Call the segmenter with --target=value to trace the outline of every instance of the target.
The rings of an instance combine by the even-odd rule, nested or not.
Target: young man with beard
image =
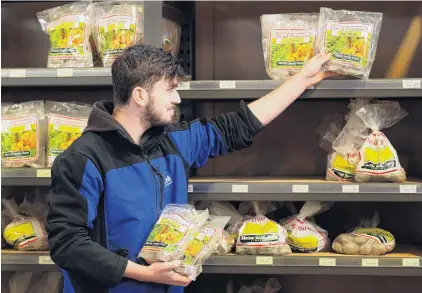
[[[203,166],[209,157],[221,155],[250,146],[256,134],[281,113],[309,87],[319,82],[329,74],[321,72],[321,67],[330,57],[325,55],[318,55],[308,62],[304,69],[270,93],[248,105],[242,101],[238,111],[217,116],[212,119],[202,118],[189,123],[174,122],[176,107],[181,101],[176,89],[178,83],[188,79],[176,58],[160,49],[146,45],[137,45],[127,49],[112,65],[112,77],[114,102],[103,101],[95,103],[83,135],[55,160],[52,170],[52,181],[49,197],[50,209],[48,219],[49,242],[53,261],[63,269],[65,284],[64,293],[94,293],[98,292],[129,293],[181,293],[191,280],[174,272],[181,262],[157,263],[147,266],[139,264],[136,258],[164,207],[170,203],[187,204],[187,188],[189,169]]]

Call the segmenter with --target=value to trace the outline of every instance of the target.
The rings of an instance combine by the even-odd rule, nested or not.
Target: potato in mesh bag
[[[168,204],[164,209],[159,219],[153,228],[147,239],[145,244],[138,255],[138,258],[143,259],[150,264],[159,261],[167,262],[169,261],[182,259],[185,251],[190,241],[193,237],[195,232],[201,225],[205,223],[209,216],[208,211],[197,211],[192,205]]]
[[[195,231],[193,236],[188,243],[183,256],[181,266],[175,270],[177,272],[182,275],[190,277],[193,281],[202,271],[202,265],[205,261],[215,250],[221,238],[221,234],[230,217],[220,216],[211,216],[209,221],[208,221],[199,229]]]
[[[374,103],[366,105],[360,108],[356,113],[362,120],[365,125],[373,131],[365,140],[359,151],[359,160],[356,167],[356,181],[361,182],[379,181],[380,182],[404,182],[406,179],[406,173],[400,163],[397,152],[389,140],[381,130],[390,127],[395,124],[407,115],[407,112],[402,109],[397,101],[379,101]]]
[[[318,23],[318,14],[314,13],[307,14],[305,13],[296,13],[292,14],[274,14],[261,16],[262,38],[262,42],[266,69],[267,73],[271,79],[284,79],[297,73],[303,68],[307,61],[311,59],[314,53],[315,41]]]
[[[89,5],[91,1],[81,1],[56,7],[37,13],[37,16],[44,32],[48,34],[50,39],[50,50],[49,50],[47,67],[51,68],[64,67],[93,67],[93,59],[89,39],[91,31],[90,22],[91,22]]]
[[[332,246],[333,250],[339,253],[354,255],[383,255],[387,253],[392,251],[395,247],[395,239],[393,235],[389,232],[385,230],[377,228],[357,228],[351,233],[346,233],[338,235],[336,239],[333,242]]]
[[[311,217],[327,210],[332,206],[332,203],[319,202],[313,201],[308,201],[303,206],[299,214],[285,219],[280,224],[288,231],[288,237],[287,242],[290,246],[293,252],[318,252],[327,250],[330,244],[328,236],[328,232],[317,225],[307,220]]]
[[[1,110],[1,159],[2,167],[11,168],[17,168],[27,166],[35,168],[40,168],[45,167],[45,143],[46,127],[43,101],[34,101],[15,104],[2,105]]]

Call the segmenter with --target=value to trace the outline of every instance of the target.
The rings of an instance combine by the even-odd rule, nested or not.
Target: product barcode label
[[[42,265],[47,265],[54,264],[54,263],[51,258],[50,256],[39,256],[38,263]]]
[[[309,185],[293,185],[292,188],[292,192],[295,193],[308,193],[309,191]]]
[[[420,259],[418,258],[403,258],[402,261],[402,265],[405,267],[419,267],[420,265]]]
[[[178,85],[177,89],[180,90],[185,90],[190,89],[190,82],[182,82]]]
[[[73,69],[71,68],[57,68],[57,77],[69,77],[73,76]]]
[[[379,266],[379,262],[378,259],[375,259],[366,258],[362,259],[362,264],[361,262],[362,267],[377,267]]]
[[[236,85],[235,81],[220,81],[219,86],[220,88],[227,89],[233,89],[237,86]]]
[[[192,193],[193,191],[193,186],[194,185],[190,184],[188,186],[188,193]]]
[[[235,193],[247,193],[248,191],[248,185],[232,185],[232,192]]]
[[[269,256],[257,256],[256,259],[256,264],[259,265],[273,265],[273,257]]]
[[[37,172],[37,177],[51,177],[51,169],[38,169]]]
[[[353,185],[345,184],[347,185],[342,185],[342,192],[345,193],[359,193],[359,185]]]
[[[13,78],[22,78],[26,77],[26,70],[24,69],[11,69],[9,72],[9,76]]]
[[[336,259],[334,258],[319,258],[319,266],[336,266]]]
[[[403,88],[408,89],[422,88],[421,87],[421,80],[403,80]]]
[[[416,185],[400,185],[400,193],[416,193],[417,191],[416,189]]]

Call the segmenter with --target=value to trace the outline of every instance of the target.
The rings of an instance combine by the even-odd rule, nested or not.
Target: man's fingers
[[[176,261],[166,262],[160,263],[162,269],[167,270],[173,270],[179,267],[180,267],[181,263],[181,261],[179,260],[174,260]]]
[[[326,63],[329,59],[330,61],[331,55],[332,57],[331,53],[327,53],[329,54],[320,54],[320,56],[318,58],[322,64]]]
[[[188,286],[192,281],[192,279],[188,277],[183,276],[177,273],[175,273],[173,279],[173,280],[175,283],[175,285],[182,286]]]

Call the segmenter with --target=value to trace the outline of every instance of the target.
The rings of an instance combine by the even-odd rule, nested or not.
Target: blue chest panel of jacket
[[[187,181],[183,161],[178,155],[171,155],[151,160],[151,164],[162,173],[162,177],[158,176],[146,162],[139,163],[117,169],[110,170],[106,175],[104,196],[105,206],[106,232],[108,249],[112,251],[118,251],[126,248],[130,260],[136,262],[136,258],[164,207],[169,203],[187,203]],[[109,291],[114,293],[127,292],[155,292],[150,289],[143,291],[148,287],[164,290],[166,286],[153,284],[147,285],[131,280],[126,280]],[[172,290],[172,293],[181,292]]]

